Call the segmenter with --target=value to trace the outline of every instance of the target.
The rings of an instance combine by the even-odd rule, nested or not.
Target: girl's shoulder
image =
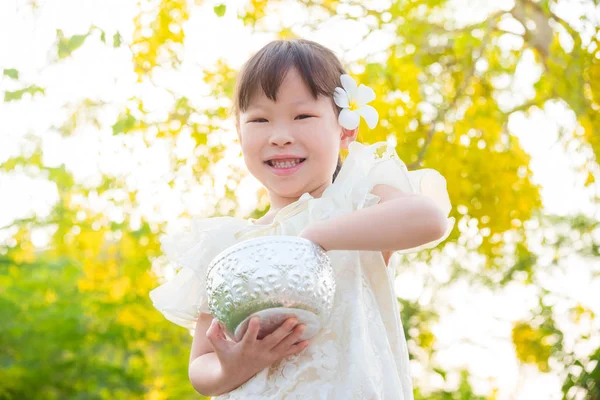
[[[170,260],[179,260],[184,256],[189,254],[192,249],[200,249],[205,257],[210,257],[217,251],[221,250],[223,246],[235,242],[235,233],[250,222],[242,218],[230,217],[225,217],[199,218],[194,218],[190,220],[182,226],[173,229],[169,232],[165,233],[160,239],[163,251]]]
[[[216,216],[218,217],[196,218],[192,218],[186,221],[181,222],[180,225],[171,230],[175,234],[182,234],[186,233],[191,234],[202,234],[206,232],[226,232],[232,230],[249,223],[249,219],[227,216]]]
[[[359,142],[352,142],[349,147],[348,155],[345,160],[335,182],[328,189],[338,195],[342,194],[357,201],[370,199],[369,195],[376,185],[385,185],[393,187],[405,193],[417,193],[435,198],[445,211],[449,212],[451,208],[446,186],[446,180],[436,169],[426,168],[409,171],[405,163],[401,160],[392,144],[387,142],[378,142],[370,145],[366,145]],[[361,208],[366,204],[356,204]]]

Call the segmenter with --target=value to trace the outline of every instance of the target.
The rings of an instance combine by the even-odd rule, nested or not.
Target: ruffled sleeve
[[[431,198],[440,208],[447,217],[452,208],[447,189],[445,178],[437,170],[428,168],[409,171],[404,163],[398,156],[393,146],[385,142],[382,142],[367,146],[357,142],[352,142],[349,147],[349,152],[342,169],[336,180],[340,190],[351,198],[354,210],[370,206],[379,202],[379,197],[372,194],[372,190],[376,185],[383,184],[394,187],[405,193],[417,193]],[[448,218],[447,230],[441,238],[412,248],[395,251],[400,254],[417,252],[437,246],[449,236],[455,224],[455,218]]]
[[[169,320],[185,328],[193,329],[200,313],[209,313],[208,302],[206,290],[206,276],[208,265],[219,253],[236,242],[235,232],[245,225],[246,221],[230,217],[216,217],[218,218],[198,219],[192,220],[190,228],[160,238],[162,249],[169,261],[173,263],[180,268],[175,277],[152,291],[149,294],[154,306]]]

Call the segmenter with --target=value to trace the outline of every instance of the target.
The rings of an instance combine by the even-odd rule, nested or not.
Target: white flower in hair
[[[349,130],[355,129],[359,126],[360,116],[364,118],[370,129],[374,128],[378,122],[378,113],[372,106],[366,105],[376,98],[375,94],[373,90],[363,84],[357,87],[357,83],[352,77],[347,74],[342,74],[341,79],[343,88],[337,87],[335,89],[333,98],[336,105],[342,108],[338,119],[341,126]]]

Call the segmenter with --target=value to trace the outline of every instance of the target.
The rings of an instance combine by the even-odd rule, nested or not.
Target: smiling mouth
[[[306,160],[307,159],[301,158],[297,158],[299,159],[281,160],[269,160],[265,162],[268,165],[274,168],[281,169],[292,168],[300,164]]]

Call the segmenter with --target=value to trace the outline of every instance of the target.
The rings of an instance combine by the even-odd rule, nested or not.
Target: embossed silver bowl
[[[258,337],[262,338],[276,329],[289,317],[296,316],[299,323],[307,324],[300,341],[313,337],[330,317],[335,293],[335,278],[329,257],[321,247],[308,240],[292,236],[266,236],[240,242],[219,254],[209,265],[207,275],[207,289],[210,311],[213,317],[224,324],[227,336],[237,342],[243,337],[251,317],[258,315],[261,321]]]

